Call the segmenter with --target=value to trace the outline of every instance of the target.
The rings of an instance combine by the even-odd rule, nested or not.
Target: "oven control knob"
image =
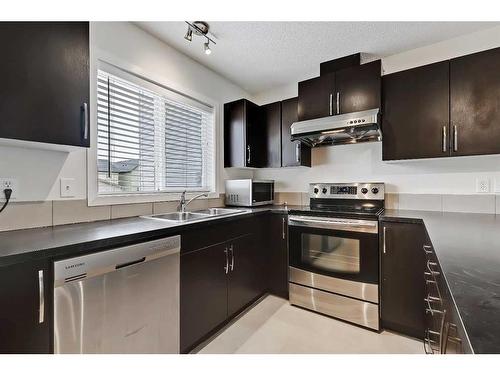
[[[366,188],[362,188],[361,191],[363,194],[367,194],[368,193],[368,189]]]
[[[317,194],[319,191],[319,189],[318,188],[314,188],[313,192],[315,193],[313,194]]]
[[[323,194],[326,194],[327,192],[327,188],[323,188],[322,191]]]
[[[373,194],[377,194],[379,191],[379,189],[375,187],[371,189],[371,191]]]

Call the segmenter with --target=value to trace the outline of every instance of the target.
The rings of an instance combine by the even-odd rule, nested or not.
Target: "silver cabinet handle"
[[[247,145],[247,153],[248,151],[247,159],[247,163],[250,164],[251,160],[251,149],[250,145]]]
[[[329,98],[329,114],[330,116],[333,115],[333,94],[330,93]]]
[[[230,271],[233,271],[234,269],[235,262],[234,253],[233,244],[231,244],[229,249],[231,253],[231,258]]]
[[[340,94],[338,91],[336,94],[336,113],[339,114],[340,114]]]
[[[437,263],[435,262],[431,262],[429,259],[427,262],[427,268],[431,274],[432,275],[437,275],[441,274],[437,271],[432,270],[431,266],[437,266]]]
[[[446,152],[447,150],[447,126],[443,126],[442,131],[442,152]]]
[[[84,132],[83,137],[86,141],[88,139],[89,127],[88,105],[87,103],[83,103],[83,114],[84,118],[83,122],[84,124]]]
[[[39,323],[43,323],[44,321],[44,273],[43,269],[38,271],[39,291]]]
[[[383,232],[383,253],[386,254],[386,231],[387,227],[385,226],[384,225]]]
[[[296,162],[299,163],[300,161],[300,143],[297,143],[296,146]]]
[[[426,254],[431,254],[433,253],[432,248],[431,246],[427,245],[423,245],[423,249]],[[429,249],[431,250],[428,250]]]
[[[226,275],[227,273],[228,275],[229,269],[229,263],[228,252],[228,248],[226,247],[224,251],[226,260],[224,270]]]
[[[453,149],[455,152],[458,151],[458,129],[456,125],[453,126],[454,130],[454,142]]]
[[[282,238],[284,241],[285,237],[285,218],[282,218]]]

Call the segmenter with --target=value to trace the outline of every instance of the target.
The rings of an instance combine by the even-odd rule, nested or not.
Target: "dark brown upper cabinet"
[[[383,160],[430,158],[449,156],[449,132],[448,128],[449,100],[449,62],[445,61],[383,76],[383,113],[382,117],[383,151]]]
[[[335,74],[333,73],[319,77],[300,82],[298,84],[298,120],[301,121],[324,117],[334,114],[333,102],[333,98],[335,87]]]
[[[336,72],[335,81],[336,90],[335,99],[335,104],[337,104],[337,94],[338,96],[338,106],[336,113],[339,114],[362,111],[381,107],[381,62],[378,60],[358,66],[343,69]]]
[[[332,73],[325,74],[319,77],[300,82],[298,85],[298,119],[301,121],[329,116],[354,112],[377,108],[380,108],[381,98],[381,70],[380,59],[366,64],[344,68]]]
[[[500,47],[450,60],[391,74],[383,77],[383,160],[411,159],[490,154],[500,153],[500,80]]]
[[[244,98],[239,100],[224,104],[224,167],[263,167],[267,165],[266,138],[266,128],[263,119],[261,108],[257,105]]]
[[[30,141],[61,145],[89,147],[89,27],[89,22],[1,22],[0,27],[0,44],[2,48],[2,57],[0,61],[0,70],[2,74],[2,82],[0,86],[0,138]]]
[[[450,133],[452,141],[451,155],[461,156],[466,155],[495,154],[500,153],[500,48],[497,48],[450,60]]]
[[[311,167],[311,149],[309,146],[302,144],[298,141],[291,141],[291,126],[293,123],[298,121],[298,97],[287,99],[281,102],[281,143],[282,167],[303,166]]]
[[[281,145],[281,105],[281,101],[268,104],[261,106],[263,119],[266,130],[266,142],[267,162],[265,166],[271,168],[278,168],[282,166]]]

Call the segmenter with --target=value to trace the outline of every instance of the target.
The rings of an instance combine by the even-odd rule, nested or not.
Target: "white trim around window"
[[[87,176],[88,206],[94,206],[116,204],[124,204],[179,200],[179,190],[155,192],[143,192],[103,194],[99,194],[98,179],[97,156],[98,142],[97,137],[98,133],[97,124],[97,77],[99,69],[134,83],[138,81],[142,85],[163,89],[162,94],[173,100],[181,98],[184,103],[202,109],[211,108],[214,124],[212,134],[212,180],[209,198],[218,198],[220,189],[219,182],[221,159],[220,153],[221,117],[220,105],[210,99],[189,90],[182,89],[163,79],[149,75],[137,67],[123,62],[100,51],[94,49],[91,53],[90,112],[91,146],[87,151]],[[195,189],[188,190],[188,196],[203,190]]]

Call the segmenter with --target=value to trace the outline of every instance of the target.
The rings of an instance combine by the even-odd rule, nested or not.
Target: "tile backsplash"
[[[176,201],[88,207],[86,200],[68,200],[63,201],[27,202],[9,204],[0,215],[0,231],[4,231],[85,222],[122,218],[175,211],[178,205]],[[467,195],[435,194],[408,194],[386,193],[385,198],[385,207],[389,209],[438,211],[500,214],[500,195],[487,194]],[[309,205],[308,194],[303,192],[275,192],[275,204],[302,205]],[[201,199],[194,201],[190,204],[190,209],[201,209],[224,206],[224,197],[222,194],[219,198]]]
[[[168,212],[175,211],[179,202],[173,201],[117,205],[95,206],[89,207],[86,200],[62,200],[56,201],[10,203],[0,215],[0,232],[3,231],[60,225],[113,219]],[[192,202],[189,207],[192,209],[204,209],[210,207],[219,207],[224,205],[224,198],[212,198],[208,199],[200,199]]]

